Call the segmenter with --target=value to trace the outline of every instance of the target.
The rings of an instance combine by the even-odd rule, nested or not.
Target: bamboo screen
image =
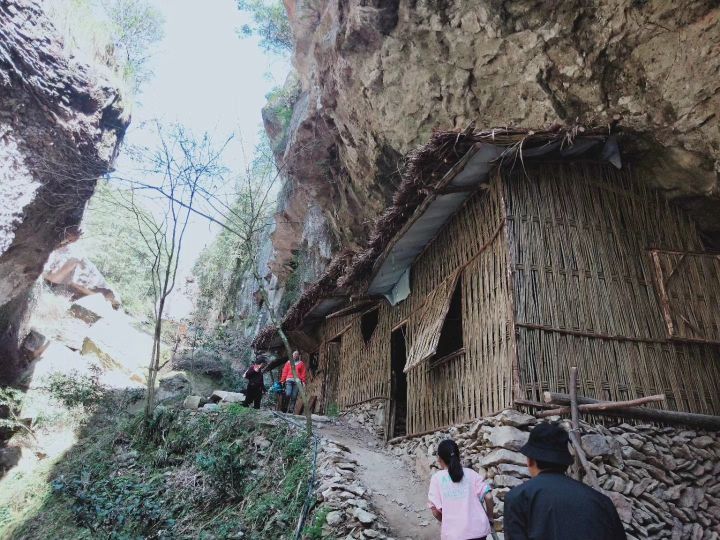
[[[435,354],[439,343],[442,327],[450,305],[451,298],[455,289],[460,272],[456,270],[428,295],[423,305],[412,314],[412,324],[417,330],[408,350],[406,364],[404,368],[405,373],[421,364]]]
[[[720,343],[720,255],[653,250],[651,254],[654,262],[656,283],[669,337],[680,340]]]
[[[566,391],[569,366],[579,366],[582,394],[602,398],[631,398],[663,392],[668,395],[668,407],[697,412],[720,412],[720,366],[717,346],[668,343],[662,309],[655,291],[653,264],[647,248],[656,247],[677,251],[699,251],[703,248],[695,226],[684,213],[644,186],[633,174],[586,163],[519,168],[509,174],[506,189],[508,221],[521,383],[526,398],[539,399],[543,390]]]
[[[360,325],[361,313],[344,319],[346,327],[342,330],[338,372],[337,393],[337,403],[343,408],[368,399],[388,396],[390,373],[389,369],[390,345],[390,338],[392,327],[390,312],[390,306],[384,304],[379,307],[378,325],[367,343],[363,337]]]
[[[416,262],[412,270],[412,293],[406,304],[409,313],[415,311],[448,276],[462,269],[462,308],[464,352],[448,361],[433,367],[426,364],[408,372],[408,433],[416,433],[476,418],[512,404],[512,347],[507,266],[507,248],[500,181],[496,177],[489,191],[475,194],[442,231]],[[409,317],[407,338],[410,349],[421,330],[416,317]]]
[[[364,342],[360,327],[360,313],[325,321],[321,330],[324,344],[340,336],[341,341],[337,387],[337,402],[342,408],[372,398],[390,398],[390,347],[392,330],[400,324],[406,324],[406,342],[408,353],[427,329],[418,314],[426,302],[450,276],[462,271],[462,307],[464,352],[438,365],[424,364],[407,372],[407,433],[414,433],[472,419],[512,404],[512,342],[507,269],[507,246],[500,180],[498,176],[487,190],[475,194],[419,257],[412,269],[412,293],[407,300],[394,307],[381,303],[378,325],[369,342]],[[320,346],[320,366],[329,366],[327,348]]]

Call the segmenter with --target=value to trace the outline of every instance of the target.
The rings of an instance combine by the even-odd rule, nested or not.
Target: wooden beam
[[[599,411],[616,410],[642,405],[654,402],[660,402],[665,400],[665,394],[660,394],[649,396],[632,400],[620,401],[610,401],[591,404],[578,405],[579,412],[595,413]],[[535,416],[544,417],[571,413],[570,407],[559,407],[540,412]]]
[[[720,431],[720,416],[716,416],[703,414],[638,407],[629,407],[621,410],[607,410],[595,411],[596,414],[620,417],[672,424],[677,424],[715,431]],[[567,406],[570,402],[569,394],[549,392],[544,392],[543,398],[546,403],[553,403]],[[578,397],[578,404],[592,404],[603,403],[603,401],[585,397]]]
[[[513,404],[520,406],[531,407],[543,409],[550,409],[555,408],[555,405],[546,403],[523,399],[515,399]]]
[[[326,315],[325,319],[328,320],[335,318],[356,313],[376,303],[376,301],[366,301],[354,305],[348,306],[332,313]]]

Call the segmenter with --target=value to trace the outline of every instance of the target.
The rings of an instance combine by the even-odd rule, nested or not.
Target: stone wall
[[[379,439],[383,441],[385,430],[386,421],[385,410],[385,401],[372,401],[354,407],[343,413],[347,425],[354,429],[360,428],[368,431]]]
[[[720,536],[720,434],[680,428],[622,424],[611,426],[582,424],[582,445],[605,493],[613,500],[630,539],[717,540]],[[538,422],[534,417],[507,409],[498,415],[429,435],[405,440],[392,446],[393,453],[405,458],[422,478],[428,478],[437,467],[435,453],[439,442],[446,438],[452,438],[458,443],[465,463],[488,478],[493,486],[497,511],[502,514],[505,494],[513,487],[529,479],[525,457],[517,451],[526,442],[530,429]]]
[[[317,470],[319,475],[315,491],[318,503],[307,525],[311,525],[317,515],[326,514],[322,530],[323,538],[344,538],[348,539],[369,538],[387,539],[387,526],[379,516],[378,512],[371,506],[368,489],[360,483],[357,477],[358,464],[352,457],[351,450],[339,443],[324,439],[318,444]]]

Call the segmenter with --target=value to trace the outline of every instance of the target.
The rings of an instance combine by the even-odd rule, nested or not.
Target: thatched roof
[[[500,128],[488,130],[475,130],[472,126],[464,130],[437,130],[433,132],[429,142],[413,151],[407,156],[401,183],[393,197],[392,203],[377,220],[366,248],[358,253],[344,252],[334,259],[323,276],[307,290],[290,309],[281,323],[285,332],[299,328],[309,312],[321,298],[343,291],[348,294],[364,293],[372,274],[373,266],[385,247],[401,230],[418,208],[451,169],[475,144],[484,143],[505,149],[501,160],[507,162],[519,161],[529,149],[553,146],[560,148],[571,147],[577,137],[605,140],[610,133],[609,127],[598,128],[554,126],[543,130]],[[267,348],[277,337],[277,329],[271,325],[262,329],[253,342],[253,349]]]
[[[329,295],[338,294],[338,279],[346,272],[347,268],[353,257],[354,251],[346,250],[336,256],[329,264],[324,274],[301,294],[300,298],[289,308],[281,323],[283,330],[288,332],[299,328],[314,306],[323,298]],[[278,335],[277,327],[269,325],[259,331],[252,343],[253,349],[258,350],[269,348]]]
[[[552,143],[560,142],[562,146],[570,146],[577,137],[608,137],[609,127],[602,128],[568,127],[555,126],[546,130],[537,130],[501,128],[478,131],[471,127],[463,131],[449,130],[435,130],[429,142],[408,154],[401,182],[391,204],[376,222],[367,247],[355,256],[349,269],[339,282],[341,288],[367,281],[374,263],[386,245],[398,232],[430,193],[434,185],[440,182],[448,171],[477,143],[485,143],[507,148],[510,152],[504,159],[512,160],[513,150],[517,153]]]

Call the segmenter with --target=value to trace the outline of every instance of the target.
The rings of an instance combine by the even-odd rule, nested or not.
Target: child
[[[438,448],[438,463],[441,469],[432,476],[428,496],[428,505],[436,519],[441,522],[441,540],[481,540],[491,533],[491,525],[489,517],[493,515],[493,502],[489,486],[480,475],[471,469],[462,467],[457,444],[449,439],[441,442]],[[487,514],[480,501],[484,499],[487,509]]]

